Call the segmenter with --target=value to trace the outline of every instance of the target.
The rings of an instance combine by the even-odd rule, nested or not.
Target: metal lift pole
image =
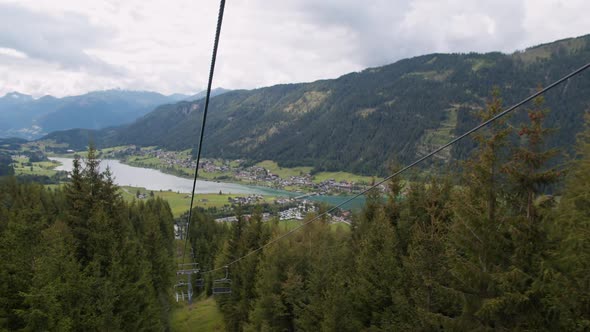
[[[188,304],[192,304],[193,291],[192,278],[192,274],[199,274],[200,270],[197,263],[189,263],[185,264],[179,264],[179,270],[176,271],[177,276],[187,275],[187,280],[186,284],[187,288],[187,294]],[[186,285],[182,282],[176,285],[181,287]],[[184,294],[183,299],[184,301]]]

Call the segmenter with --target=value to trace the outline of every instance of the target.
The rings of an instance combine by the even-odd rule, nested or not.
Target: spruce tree
[[[10,179],[0,186],[4,196],[3,204],[6,209],[0,221],[3,225],[0,237],[0,328],[11,330],[18,330],[24,327],[25,322],[21,313],[29,307],[24,296],[30,289],[34,274],[34,267],[39,256],[43,254],[39,247],[41,236],[43,229],[53,222],[55,216],[47,212],[53,210],[47,193],[40,184],[20,184],[14,179]]]
[[[555,149],[547,149],[546,144],[547,135],[554,131],[550,128],[544,127],[544,120],[549,112],[544,106],[544,99],[542,96],[535,98],[533,108],[528,110],[528,115],[529,123],[522,126],[518,133],[523,143],[512,153],[512,160],[507,165],[504,170],[509,176],[514,194],[511,198],[516,213],[523,216],[531,223],[538,223],[539,217],[535,205],[535,200],[542,192],[548,186],[554,183],[559,179],[560,173],[556,168],[548,168],[547,163],[558,154]]]
[[[448,254],[453,289],[461,294],[463,310],[461,316],[448,323],[448,327],[455,329],[488,329],[501,328],[495,318],[488,314],[488,306],[494,302],[496,298],[502,295],[497,280],[498,274],[506,271],[512,251],[507,221],[506,190],[501,171],[506,162],[506,152],[507,138],[510,132],[504,120],[500,119],[491,124],[475,137],[478,146],[471,157],[464,163],[461,176],[462,185],[455,193],[452,206],[454,217],[449,232]],[[491,100],[485,109],[480,111],[478,115],[482,121],[488,120],[503,110],[498,90],[495,90]]]
[[[247,256],[229,268],[232,292],[233,293],[219,297],[218,303],[226,321],[226,329],[233,331],[241,331],[249,323],[249,314],[257,296],[255,291],[256,281],[256,271],[260,260],[259,253]],[[238,213],[238,220],[232,225],[230,235],[222,250],[216,259],[216,267],[223,267],[225,264],[245,255],[267,242],[270,235],[265,224],[263,225],[260,214],[256,213],[248,220]],[[213,278],[223,277],[225,272],[221,271],[218,275]]]
[[[74,240],[70,229],[66,224],[59,220],[44,231],[39,247],[44,253],[38,260],[34,267],[34,277],[32,281],[30,290],[25,295],[26,301],[30,308],[22,311],[22,315],[26,322],[27,329],[34,330],[71,331],[85,328],[80,311],[87,308],[85,304],[90,300],[88,296],[90,289],[85,288],[89,283],[80,272],[80,267],[75,257]]]
[[[292,241],[287,240],[283,242],[277,243],[265,250],[264,257],[260,265],[256,280],[256,290],[259,295],[253,304],[249,317],[249,322],[245,330],[250,331],[294,331],[294,317],[293,306],[287,303],[284,286],[289,278],[290,291],[303,291],[303,282],[300,276],[294,273],[292,264],[297,258],[297,250]]]
[[[552,325],[551,318],[542,306],[544,294],[542,277],[545,273],[545,261],[549,247],[547,235],[547,218],[536,202],[546,188],[558,180],[560,173],[557,169],[548,167],[547,164],[557,152],[545,146],[545,141],[551,129],[544,127],[544,119],[549,111],[544,108],[544,98],[537,97],[532,108],[528,110],[528,123],[524,124],[518,132],[521,143],[513,152],[511,159],[504,170],[508,175],[510,190],[509,202],[510,206],[509,217],[509,230],[512,250],[509,265],[506,271],[497,278],[502,294],[486,308],[488,315],[509,329],[529,329],[540,330]]]
[[[585,131],[579,135],[575,158],[567,175],[566,186],[556,214],[555,225],[551,233],[551,240],[557,244],[551,254],[551,265],[553,269],[547,272],[545,277],[551,283],[546,286],[549,290],[549,295],[545,300],[545,306],[551,309],[551,317],[556,318],[559,322],[557,329],[572,331],[589,331],[590,325],[590,189],[590,113],[587,113]]]
[[[404,272],[407,276],[409,295],[416,314],[414,328],[422,330],[437,330],[444,326],[448,325],[450,320],[460,315],[461,305],[458,293],[450,288],[451,273],[449,269],[449,260],[446,254],[447,239],[452,218],[451,207],[451,193],[452,185],[448,178],[440,180],[433,178],[426,183],[414,182],[410,187],[407,199],[409,209],[407,218],[412,219],[411,237],[408,249],[408,254],[404,261]]]
[[[351,290],[351,296],[355,299],[353,311],[360,328],[369,328],[390,330],[395,329],[408,329],[411,313],[408,307],[407,298],[404,293],[403,283],[404,279],[402,267],[396,254],[399,247],[397,243],[394,225],[386,216],[380,194],[367,196],[368,202],[359,223],[359,227],[353,231],[353,249],[356,253],[354,260],[354,286]]]

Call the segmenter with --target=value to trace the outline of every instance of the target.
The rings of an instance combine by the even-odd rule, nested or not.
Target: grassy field
[[[356,183],[370,183],[374,180],[378,181],[381,179],[367,176],[358,175],[346,172],[322,172],[315,174],[312,178],[313,183],[318,183],[332,179],[339,182],[344,180],[348,181],[352,181]],[[267,160],[256,164],[258,166],[268,169],[271,173],[279,175],[282,178],[287,178],[291,176],[298,176],[302,174],[307,174],[312,171],[312,167],[295,167],[291,168],[279,167],[277,163],[271,160]]]
[[[301,225],[303,221],[297,220],[285,220],[283,221],[279,221],[279,226],[280,226],[284,228],[284,230],[288,231],[293,229]],[[330,223],[330,228],[333,232],[339,229],[348,231],[349,229],[350,231],[350,227],[348,224],[342,223],[332,223],[331,225]]]
[[[26,158],[16,158],[12,165],[13,165],[16,175],[36,175],[53,176],[58,172],[52,169],[59,165],[59,163],[50,161],[46,161],[38,162],[31,163],[31,167],[26,165],[29,161],[29,159],[25,157]]]
[[[145,167],[158,168],[164,167],[163,163],[162,162],[159,158],[155,157],[147,156],[131,156],[127,158],[126,163],[132,165]]]
[[[257,163],[256,165],[264,168],[268,170],[272,173],[277,175],[282,178],[288,178],[292,176],[298,176],[304,174],[308,174],[312,169],[312,167],[299,167],[287,168],[279,167],[277,163],[271,160],[267,160]]]
[[[104,148],[99,150],[98,152],[104,154],[115,152],[119,151],[124,150],[130,147],[131,146],[114,146],[116,147]]]
[[[224,331],[225,329],[222,315],[217,308],[215,300],[212,296],[208,298],[201,298],[194,302],[191,309],[186,303],[178,303],[173,308],[171,316],[171,331]]]
[[[319,183],[328,180],[332,179],[338,182],[343,181],[350,181],[361,184],[370,184],[374,180],[376,182],[382,180],[382,178],[367,176],[358,175],[346,172],[321,172],[314,175],[312,179],[313,183]]]
[[[185,193],[178,193],[170,191],[153,191],[155,197],[159,197],[163,199],[167,200],[171,208],[174,217],[178,217],[184,212],[188,211],[190,202],[190,195]],[[142,188],[123,186],[121,190],[122,197],[126,200],[130,201],[137,198],[136,197],[138,191],[143,194],[149,197],[152,191]]]
[[[178,217],[189,209],[190,203],[190,194],[186,193],[178,193],[170,191],[153,191],[155,197],[161,197],[169,202],[174,217]],[[230,204],[227,198],[244,197],[249,196],[245,194],[195,194],[194,207],[198,206],[206,208],[211,207],[215,207],[219,208]],[[149,197],[152,191],[142,188],[124,186],[120,188],[123,198],[129,201],[136,199],[137,191]],[[264,201],[270,203],[277,199],[276,197],[268,196],[264,196]]]

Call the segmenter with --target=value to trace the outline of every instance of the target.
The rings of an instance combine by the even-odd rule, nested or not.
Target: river
[[[124,164],[117,160],[103,159],[100,165],[101,168],[109,167],[114,179],[115,184],[122,186],[141,187],[150,190],[160,190],[165,191],[169,190],[182,193],[190,193],[192,188],[193,182],[192,180],[164,173],[158,170],[131,166]],[[296,193],[265,187],[245,185],[232,183],[198,180],[195,191],[196,194],[211,193],[238,194],[259,194],[263,195],[291,197],[301,195],[301,193]],[[330,205],[336,205],[350,198],[352,196],[325,196],[322,195],[309,197],[310,200],[328,203]],[[54,170],[71,171],[73,167],[73,158],[50,157],[49,159],[62,163]],[[364,197],[360,197],[342,207],[345,209],[357,209],[364,204]]]

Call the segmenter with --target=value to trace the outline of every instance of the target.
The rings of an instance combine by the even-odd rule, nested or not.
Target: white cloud
[[[251,88],[281,83],[296,82],[335,77],[348,72],[393,62],[402,58],[433,52],[503,51],[508,52],[544,42],[590,33],[590,23],[585,14],[590,11],[590,2],[583,0],[558,1],[554,0],[371,0],[361,2],[357,0],[233,0],[227,2],[214,85],[229,88]],[[93,89],[120,88],[190,93],[203,89],[206,85],[218,7],[218,1],[164,0],[145,1],[141,0],[0,0],[0,94],[15,90],[36,95],[51,94],[59,96],[82,93]]]
[[[5,56],[22,59],[28,58],[28,56],[24,53],[19,51],[12,48],[6,48],[0,47],[0,56]]]
[[[45,13],[33,11],[22,7],[6,4],[0,4],[0,12],[2,16],[0,20],[0,47],[11,48],[32,59],[36,59],[56,64],[66,70],[80,70],[93,71],[99,74],[115,74],[119,70],[99,59],[89,55],[86,50],[96,47],[106,46],[106,41],[110,36],[110,32],[105,28],[100,28],[89,23],[84,16],[66,12],[61,15],[49,15]]]
[[[524,0],[525,12],[526,14],[523,20],[523,24],[527,38],[528,45],[522,45],[522,47],[530,46],[579,35],[590,34],[590,19],[587,17],[590,12],[590,1],[586,0]]]

